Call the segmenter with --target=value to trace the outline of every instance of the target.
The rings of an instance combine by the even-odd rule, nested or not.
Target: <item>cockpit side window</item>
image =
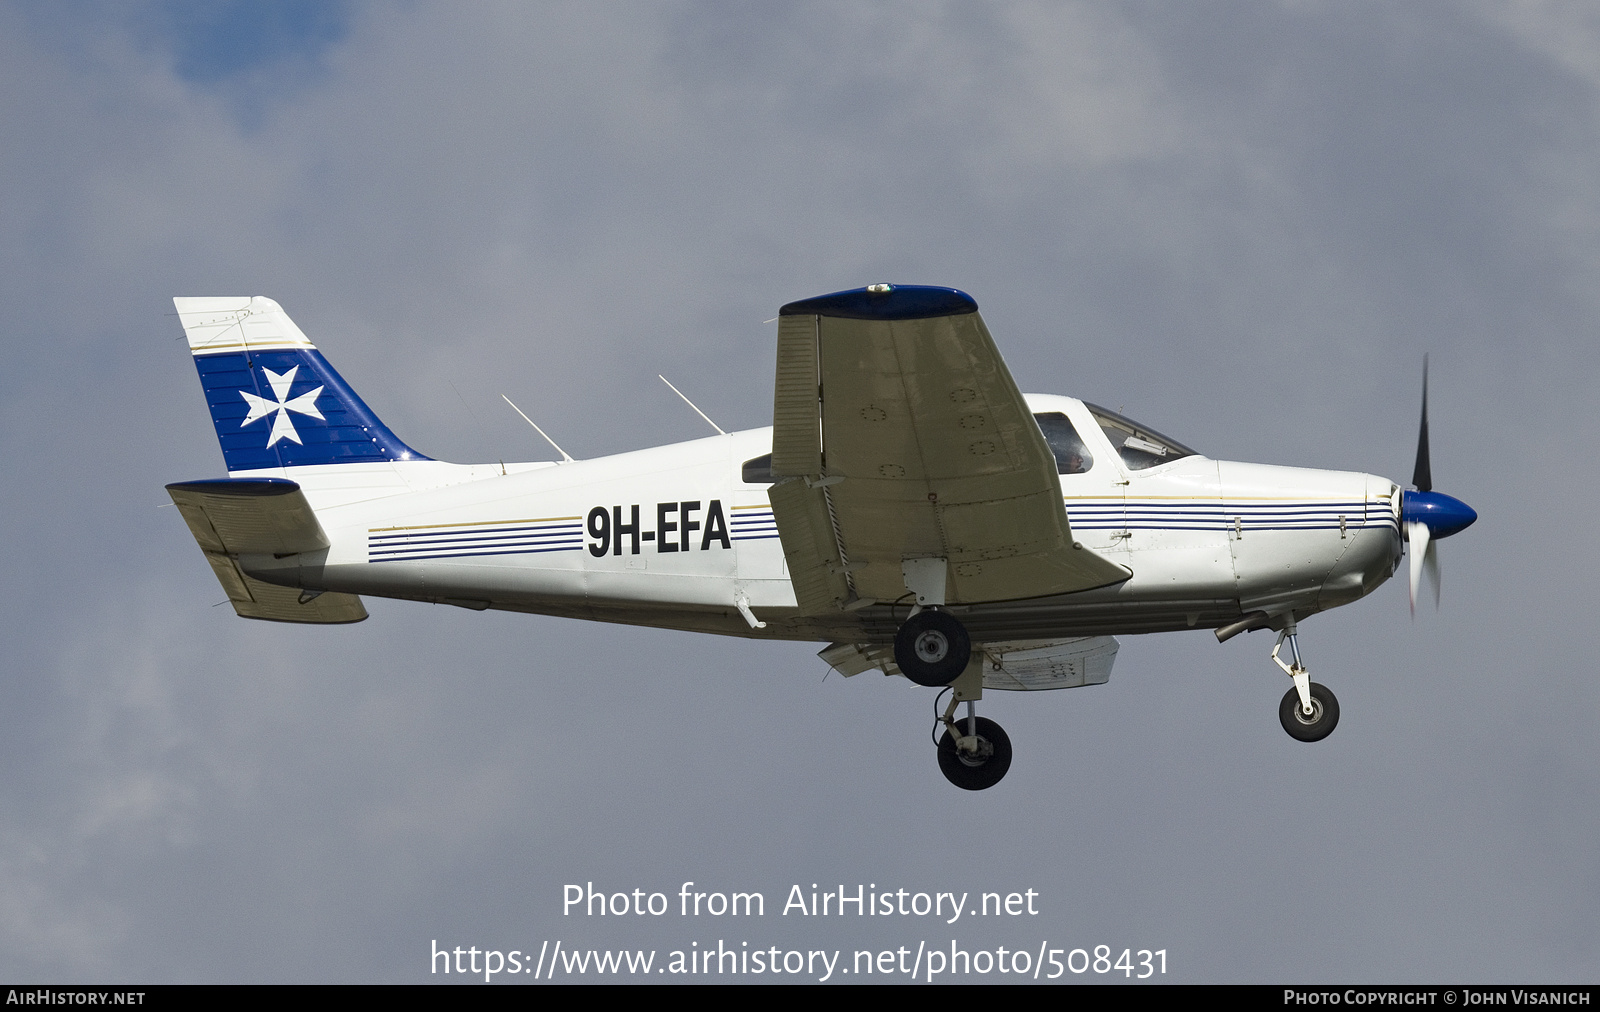
[[[1092,404],[1085,404],[1129,470],[1143,470],[1192,455],[1198,452],[1116,413]]]
[[[775,479],[771,471],[772,454],[769,453],[743,462],[741,470],[741,480],[746,484],[772,485]]]
[[[1066,415],[1059,412],[1034,414],[1035,418],[1055,458],[1059,474],[1075,474],[1087,472],[1093,465],[1093,458]]]

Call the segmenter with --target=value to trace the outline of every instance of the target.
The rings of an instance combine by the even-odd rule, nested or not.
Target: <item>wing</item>
[[[1056,595],[1127,580],[1130,572],[1074,544],[1052,454],[969,296],[953,289],[880,285],[785,305],[780,312],[774,422],[771,501],[800,608],[809,615],[906,596],[909,580],[926,603],[962,604]]]
[[[368,617],[359,596],[332,592],[307,596],[297,589],[266,583],[243,574],[236,561],[238,555],[251,554],[283,556],[326,549],[330,543],[298,484],[284,479],[221,479],[177,483],[166,486],[240,617],[304,623],[347,623]]]

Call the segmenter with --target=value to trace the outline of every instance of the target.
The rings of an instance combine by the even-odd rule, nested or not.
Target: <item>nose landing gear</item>
[[[1330,735],[1337,725],[1340,713],[1338,701],[1331,691],[1319,683],[1311,682],[1298,650],[1296,625],[1292,617],[1279,635],[1270,657],[1296,684],[1284,695],[1279,708],[1280,723],[1291,737],[1304,742],[1320,741]],[[1293,664],[1287,664],[1278,655],[1285,641],[1289,644]]]
[[[1282,699],[1279,709],[1280,722],[1290,736],[1305,742],[1316,742],[1328,736],[1337,724],[1339,716],[1339,705],[1333,693],[1320,683],[1310,683],[1309,688],[1312,701],[1311,713],[1306,713],[1299,697],[1299,689],[1291,688]]]

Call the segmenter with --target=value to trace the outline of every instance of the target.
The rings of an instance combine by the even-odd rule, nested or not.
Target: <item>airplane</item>
[[[1437,543],[1477,520],[1470,506],[1432,489],[1424,363],[1422,422],[1411,490],[1377,475],[1213,460],[1145,425],[1081,399],[1020,392],[969,294],[948,287],[878,284],[786,304],[779,310],[773,425],[593,459],[546,461],[462,465],[431,459],[398,439],[273,300],[264,297],[175,298],[229,475],[166,486],[239,616],[291,623],[347,623],[367,618],[362,595],[755,638],[827,642],[820,659],[846,677],[875,669],[939,691],[934,702],[937,765],[954,786],[975,792],[998,784],[1011,766],[1012,743],[998,723],[975,712],[985,690],[1051,690],[1107,683],[1122,634],[1208,629],[1221,641],[1260,628],[1278,632],[1270,659],[1293,680],[1278,709],[1284,731],[1304,743],[1326,739],[1340,720],[1335,694],[1310,678],[1298,644],[1298,621],[1373,593],[1409,553],[1413,615],[1419,586],[1438,588]]]

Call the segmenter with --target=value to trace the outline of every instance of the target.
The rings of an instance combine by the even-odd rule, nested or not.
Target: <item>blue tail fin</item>
[[[272,299],[234,297],[173,299],[188,338],[229,473],[298,466],[431,459],[406,446],[375,415]]]

